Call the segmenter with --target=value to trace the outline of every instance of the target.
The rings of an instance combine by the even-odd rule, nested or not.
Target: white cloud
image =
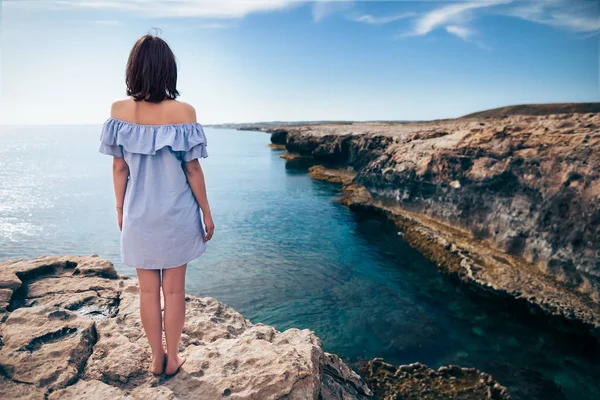
[[[487,1],[479,0],[472,0],[440,7],[422,15],[416,20],[413,30],[403,36],[422,36],[444,26],[448,32],[460,37],[466,32],[459,33],[453,28],[447,29],[451,26],[460,26],[476,18],[481,10],[490,8],[491,13],[514,17],[540,24],[543,24],[576,32],[588,33],[600,31],[600,11],[598,2],[589,0],[491,0]]]
[[[415,16],[418,14],[411,12],[405,12],[407,13],[395,14],[397,15],[384,16],[376,17],[369,14],[358,15],[348,18],[353,21],[376,25],[381,25],[393,22],[399,20],[410,18]]]
[[[449,25],[445,27],[446,31],[451,34],[467,42],[474,44],[482,50],[491,51],[490,47],[481,41],[473,38],[476,33],[473,29],[463,26],[455,25]]]
[[[328,1],[317,1],[313,4],[312,13],[314,22],[319,22],[325,18],[333,14],[343,11],[347,10],[353,7],[353,1],[339,1],[332,0]]]
[[[446,29],[450,34],[455,34],[449,26],[462,26],[478,17],[481,11],[525,20],[577,33],[600,33],[599,3],[595,0],[465,0],[458,2],[453,2],[419,15],[410,12],[380,16],[365,14],[346,15],[350,20],[375,25],[380,25],[416,16],[413,29],[401,36],[424,36],[439,28]],[[253,13],[275,11],[306,4],[306,0],[2,0],[3,7],[24,7],[40,9],[76,10],[87,9],[108,10],[152,17],[197,17],[217,19],[237,19]],[[313,2],[312,10],[313,20],[318,22],[332,14],[345,11],[353,7],[356,2],[340,0],[322,0]]]
[[[125,12],[133,12],[152,17],[184,17],[227,18],[241,18],[252,13],[281,10],[300,2],[291,0],[168,0],[133,0],[111,1],[87,0],[3,0],[3,5],[10,7],[26,7],[60,9],[70,8],[75,9],[82,8],[120,11]]]
[[[576,0],[530,0],[520,3],[505,12],[506,15],[542,24],[564,29],[575,32],[587,33],[600,31],[600,9],[598,3],[594,1]]]
[[[463,23],[474,18],[473,10],[477,9],[496,6],[504,4],[509,4],[513,0],[491,0],[487,1],[475,1],[458,3],[441,7],[429,12],[418,18],[412,31],[405,36],[423,36],[438,28],[452,24]]]
[[[436,8],[416,18],[412,30],[398,37],[399,38],[410,36],[424,36],[437,29],[442,28],[451,34],[463,40],[476,44],[482,49],[489,50],[487,46],[480,41],[473,39],[477,32],[464,25],[474,20],[483,12],[521,19],[577,33],[590,34],[597,34],[600,30],[600,12],[599,5],[596,1],[586,0],[471,0],[444,6]]]
[[[468,28],[463,26],[454,25],[450,25],[445,27],[447,32],[456,36],[464,40],[466,40],[470,38],[474,33],[471,29]]]

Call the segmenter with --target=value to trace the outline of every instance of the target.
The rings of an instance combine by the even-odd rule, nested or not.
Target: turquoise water
[[[516,314],[504,305],[472,297],[469,292],[439,274],[431,263],[405,244],[394,229],[366,215],[356,215],[334,201],[338,196],[338,186],[309,179],[304,169],[279,158],[281,152],[268,149],[269,136],[263,133],[207,129],[209,158],[203,161],[216,230],[207,252],[188,267],[187,292],[197,296],[212,296],[236,309],[252,321],[273,325],[280,330],[292,327],[313,329],[323,341],[326,351],[336,353],[356,368],[360,361],[380,356],[397,365],[420,361],[434,367],[450,363],[480,368],[508,387],[517,399],[594,399],[600,390],[600,353],[596,343],[580,337],[557,333],[529,315]],[[47,127],[2,127],[0,133],[0,260],[55,254],[95,254],[113,260],[120,273],[134,276],[136,272],[119,264],[119,239],[114,212],[110,158],[97,153],[99,126]]]

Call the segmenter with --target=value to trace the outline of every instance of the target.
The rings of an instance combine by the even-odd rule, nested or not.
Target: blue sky
[[[474,111],[511,104],[547,102],[600,101],[598,63],[600,20],[597,0],[360,1],[354,2],[331,1],[311,2],[280,0],[186,0],[172,1],[130,0],[3,0],[2,5],[1,45],[2,53],[2,102],[0,112],[1,124],[57,124],[102,123],[108,114],[111,101],[124,97],[124,69],[129,50],[137,38],[156,26],[162,30],[161,36],[172,46],[178,60],[180,98],[194,105],[201,123],[245,122],[279,120],[407,120],[455,117]]]

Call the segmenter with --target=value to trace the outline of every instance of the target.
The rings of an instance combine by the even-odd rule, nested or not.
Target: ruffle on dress
[[[158,150],[168,146],[175,152],[183,152],[183,161],[187,162],[197,158],[208,158],[206,136],[202,127],[199,122],[161,125],[145,125],[119,120],[111,117],[103,124],[100,140],[100,152],[117,157],[123,157],[123,150],[130,153],[149,155],[155,155]]]

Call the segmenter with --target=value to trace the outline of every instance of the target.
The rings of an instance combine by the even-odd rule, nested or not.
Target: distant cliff
[[[288,152],[302,155],[330,167],[352,168],[357,174],[348,187],[345,201],[349,206],[383,214],[394,221],[403,232],[406,240],[445,270],[482,290],[523,301],[548,313],[576,323],[581,322],[597,331],[600,327],[600,271],[599,248],[600,206],[600,113],[559,113],[540,116],[515,115],[501,118],[465,118],[424,123],[395,124],[359,123],[348,125],[331,124],[272,128],[277,142],[284,143]],[[595,110],[600,106],[596,103],[589,105],[557,105],[546,111],[568,111],[572,107]],[[526,106],[519,106],[512,112],[523,111]]]
[[[543,116],[555,114],[577,114],[600,113],[600,103],[560,103],[556,104],[530,104],[509,106],[473,113],[465,116],[462,118],[500,118],[518,115],[539,116]]]

